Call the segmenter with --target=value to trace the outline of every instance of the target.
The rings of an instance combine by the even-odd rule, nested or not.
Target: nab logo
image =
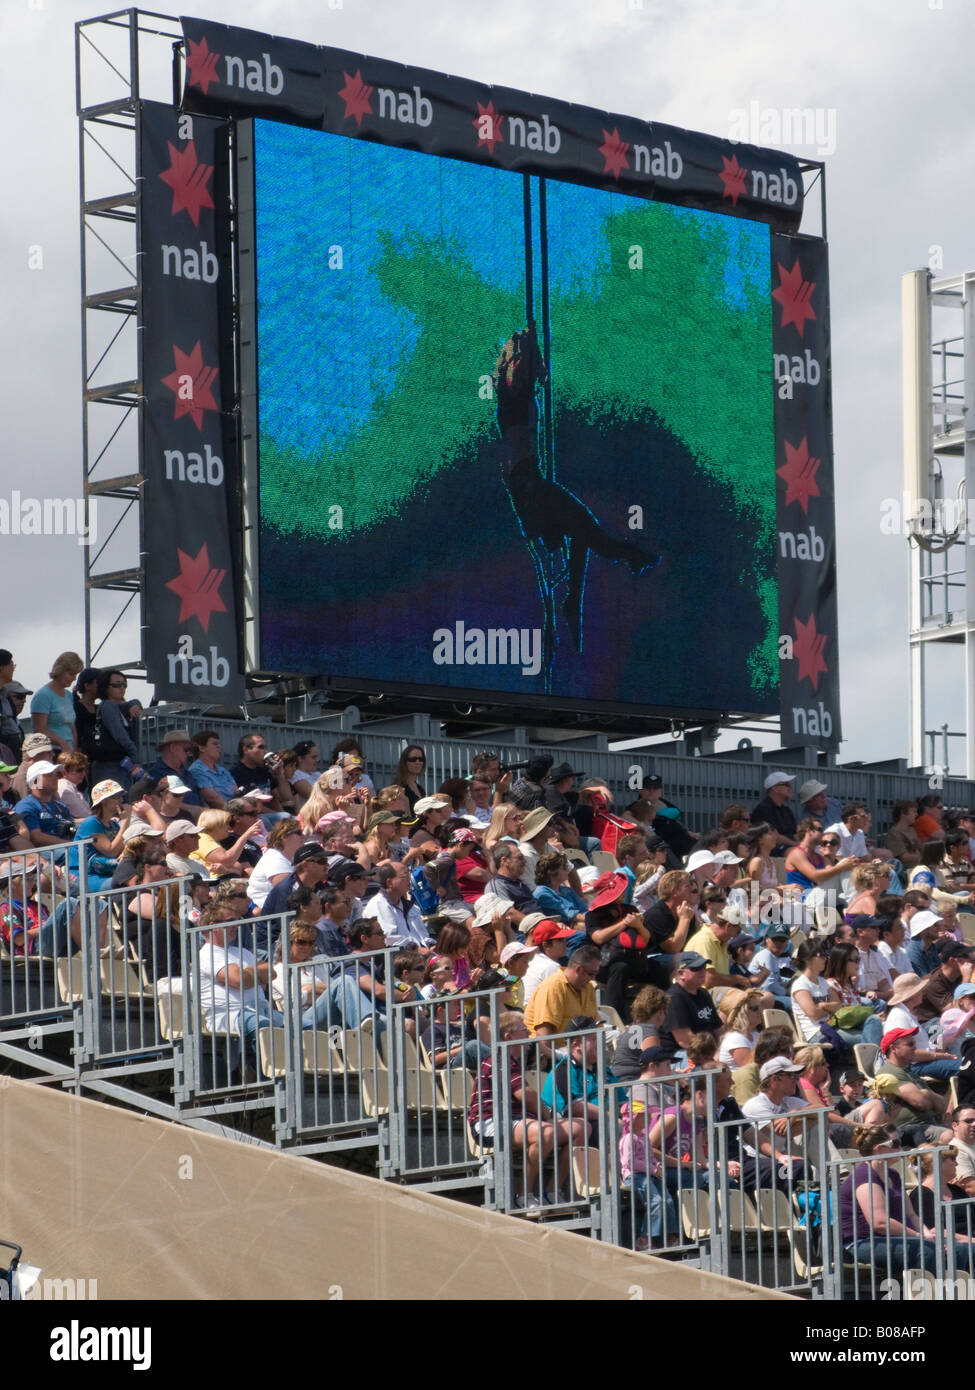
[[[210,83],[221,84],[218,68],[219,60],[223,58],[225,74],[223,85],[273,96],[280,95],[284,89],[284,79],[282,69],[271,62],[270,53],[261,53],[261,59],[247,59],[234,55],[221,55],[210,51],[206,37],[199,43],[190,40],[186,59],[187,71],[187,86],[197,85],[207,95]]]
[[[353,75],[343,71],[344,85],[338,93],[345,106],[345,120],[354,119],[360,128],[364,115],[377,115],[380,119],[426,128],[431,125],[433,118],[432,100],[424,96],[418,84],[407,90],[374,88],[364,81],[360,69]],[[373,110],[371,99],[375,91],[378,101],[378,113]]]
[[[504,131],[507,122],[507,144],[553,155],[559,152],[561,145],[561,131],[544,111],[540,120],[504,114],[495,111],[492,99],[486,107],[478,101],[478,111],[472,122],[477,132],[478,144],[487,146],[492,156],[496,143],[506,143]]]
[[[792,268],[788,270],[782,263],[776,263],[780,283],[771,293],[771,297],[779,303],[782,309],[781,328],[787,327],[790,323],[794,325],[800,337],[804,337],[805,322],[810,319],[815,321],[817,317],[811,302],[812,295],[816,287],[816,282],[806,281],[803,277],[800,262],[798,256]]]

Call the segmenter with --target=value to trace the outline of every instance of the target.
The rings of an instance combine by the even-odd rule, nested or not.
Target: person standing
[[[56,749],[65,752],[72,752],[77,747],[74,700],[69,687],[84,667],[84,662],[78,654],[70,651],[59,655],[52,666],[49,683],[35,693],[31,705],[32,731],[46,734]]]

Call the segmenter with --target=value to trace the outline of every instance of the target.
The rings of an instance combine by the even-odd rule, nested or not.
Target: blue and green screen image
[[[260,658],[263,669],[431,687],[624,706],[768,713],[777,710],[777,602],[769,229],[765,225],[271,122],[254,122],[260,535]]]

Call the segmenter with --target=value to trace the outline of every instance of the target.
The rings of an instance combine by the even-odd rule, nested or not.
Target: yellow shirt
[[[710,968],[718,974],[729,975],[731,971],[731,964],[727,946],[720,942],[708,925],[703,925],[687,941],[683,949],[688,952],[695,951],[710,962]],[[743,979],[743,987],[747,987],[748,981]]]
[[[206,832],[200,832],[197,848],[190,854],[189,858],[199,860],[207,868],[207,856],[215,851],[223,848],[221,844]]]
[[[595,987],[591,981],[586,984],[581,994],[571,987],[562,969],[542,980],[534,991],[525,1009],[525,1024],[534,1035],[539,1024],[549,1025],[555,1033],[562,1033],[571,1019],[577,1016],[597,1017],[597,999]]]

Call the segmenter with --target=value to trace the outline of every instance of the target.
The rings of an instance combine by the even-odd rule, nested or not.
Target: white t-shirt
[[[258,908],[262,907],[273,886],[270,881],[271,876],[291,874],[293,867],[282,852],[276,849],[267,849],[255,865],[248,882],[248,892],[251,900]]]
[[[549,957],[540,950],[532,957],[522,982],[524,991],[524,1000],[526,1005],[537,987],[547,977],[557,972],[561,967],[557,961]]]
[[[796,992],[800,990],[808,992],[815,1003],[827,1001],[829,994],[829,987],[821,977],[814,984],[803,974],[798,974],[790,985],[790,994],[793,1006],[793,1016],[800,1029],[805,1042],[814,1042],[818,1039],[821,1022],[829,1020],[812,1020],[804,1013],[796,998]]]
[[[860,962],[858,980],[858,986],[860,993],[865,993],[871,990],[876,991],[881,988],[890,988],[892,982],[886,958],[876,949],[860,950]]]
[[[268,1007],[267,995],[258,983],[246,989],[231,987],[218,981],[216,976],[229,965],[236,965],[242,970],[256,968],[257,962],[254,954],[236,944],[221,946],[206,940],[200,950],[200,974],[201,1008],[211,1033],[218,1034],[235,1033],[239,1031],[239,1018],[242,1005],[246,1004],[260,1012],[266,1012]]]
[[[721,1040],[717,1060],[730,1067],[736,1066],[731,1054],[732,1050],[743,1048],[753,1049],[760,1035],[760,1030],[754,1030],[751,1035],[746,1035],[740,1032],[729,1032]]]
[[[299,968],[300,986],[302,993],[301,1006],[303,1010],[314,1004],[318,996],[314,988],[315,984],[328,986],[330,977],[328,964],[308,964]],[[274,968],[271,983],[272,996],[277,1007],[282,1008],[284,1004],[284,976],[285,966],[283,961],[279,961]]]
[[[903,1004],[899,1004],[889,1009],[886,1016],[884,1027],[886,1032],[900,1028],[913,1029],[920,1028],[919,1022],[915,1015]]]
[[[419,910],[414,904],[410,904],[405,913],[401,906],[394,906],[381,890],[368,900],[361,914],[363,918],[377,920],[384,931],[387,946],[409,948],[418,945],[426,946],[432,941]]]
[[[768,1120],[792,1111],[810,1109],[806,1101],[795,1096],[787,1097],[777,1105],[773,1104],[765,1091],[759,1091],[755,1096],[746,1101],[742,1107],[742,1113],[751,1120]],[[776,1135],[770,1124],[761,1126],[759,1137],[764,1141],[771,1137],[774,1151],[778,1154],[788,1154],[795,1151],[795,1137]],[[749,1154],[754,1157],[756,1153],[755,1147],[746,1137],[744,1147]],[[752,1131],[746,1131],[746,1136],[754,1137]]]
[[[909,956],[904,948],[903,944],[893,949],[886,940],[882,940],[877,944],[877,949],[887,966],[892,979],[901,974],[908,973],[914,973]]]

